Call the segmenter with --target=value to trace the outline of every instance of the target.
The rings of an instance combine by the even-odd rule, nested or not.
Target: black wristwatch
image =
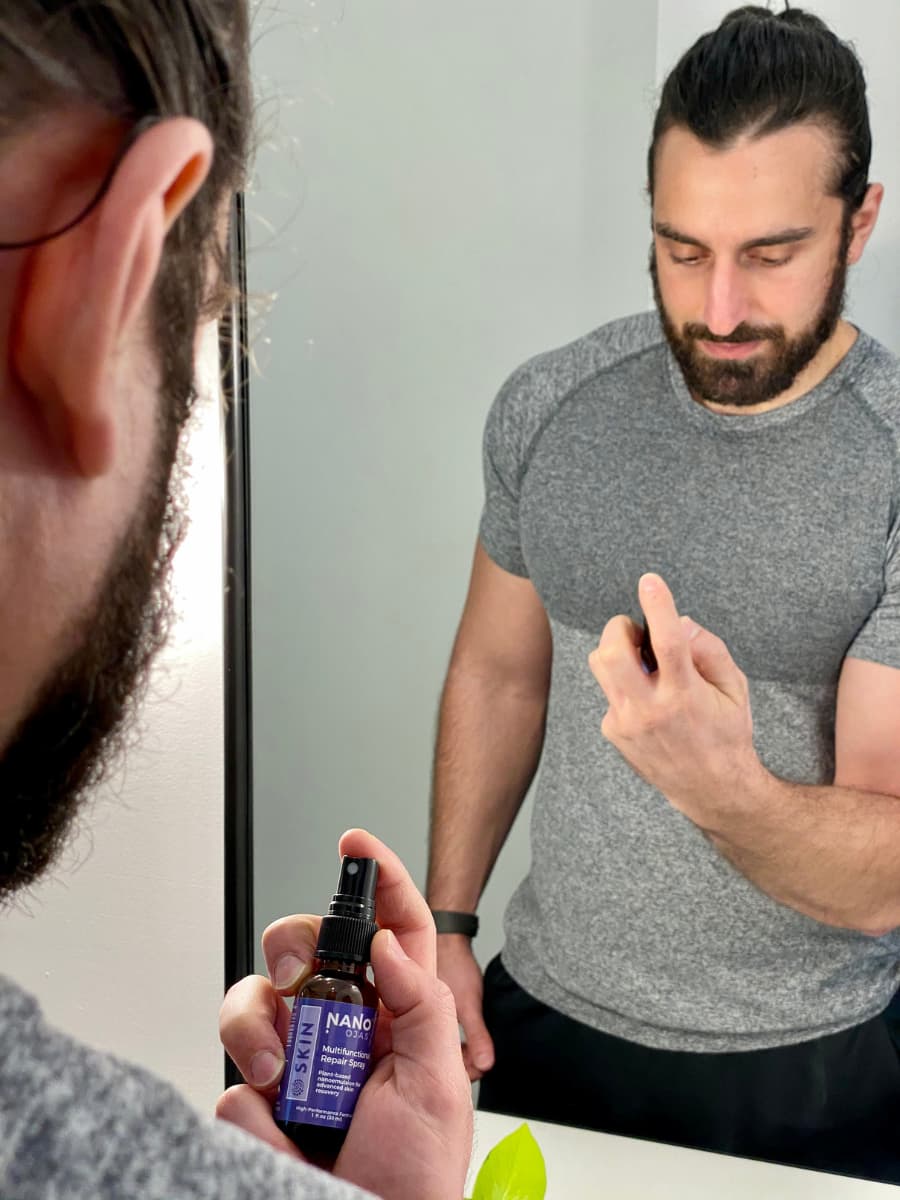
[[[477,934],[479,926],[478,917],[473,913],[444,910],[431,910],[438,934],[449,933],[457,933],[472,938]]]

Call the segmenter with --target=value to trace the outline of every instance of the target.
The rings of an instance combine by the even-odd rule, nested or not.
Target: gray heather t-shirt
[[[83,1046],[45,1024],[34,999],[0,976],[0,1197],[4,1200],[363,1200],[368,1194],[275,1152],[233,1125],[204,1120],[170,1086],[141,1069]]]
[[[813,784],[833,782],[836,684],[846,654],[900,668],[900,362],[863,332],[837,368],[816,388],[782,409],[754,415],[716,414],[692,399],[653,313],[618,321],[523,365],[504,385],[488,416],[484,449],[486,502],[479,535],[488,554],[502,569],[531,579],[548,612],[553,636],[553,667],[545,743],[532,817],[532,866],[507,907],[503,962],[520,985],[546,1005],[600,1030],[653,1047],[700,1051],[726,1051],[789,1044],[852,1026],[882,1011],[900,982],[900,929],[879,938],[822,924],[766,896],[729,864],[694,825],[633,771],[599,730],[607,704],[586,663],[607,620],[620,612],[639,617],[636,589],[640,574],[653,569],[669,583],[680,610],[722,637],[749,681],[757,751],[764,765],[782,779]]]

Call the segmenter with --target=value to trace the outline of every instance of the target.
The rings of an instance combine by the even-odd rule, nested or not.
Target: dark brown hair
[[[248,18],[246,0],[14,0],[0,16],[0,118],[4,131],[13,132],[30,118],[76,100],[94,104],[130,125],[151,117],[190,116],[202,122],[212,133],[216,158],[203,188],[169,233],[156,285],[155,321],[164,395],[179,426],[187,415],[193,395],[193,350],[191,334],[202,317],[218,310],[227,297],[223,254],[216,238],[224,203],[243,181],[250,144],[252,105],[249,75]],[[209,262],[216,263],[213,292],[207,290]]]
[[[837,167],[832,185],[834,194],[843,198],[850,212],[858,208],[866,194],[871,153],[871,137],[863,70],[851,46],[839,39],[819,17],[792,7],[777,14],[762,6],[745,5],[727,14],[716,29],[704,35],[685,53],[665,81],[655,119],[648,159],[648,181],[652,199],[656,148],[661,137],[672,127],[683,127],[711,146],[724,148],[743,134],[766,135],[800,122],[815,122],[833,134],[837,143]]]

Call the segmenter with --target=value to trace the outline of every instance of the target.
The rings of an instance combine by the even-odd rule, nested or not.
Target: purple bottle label
[[[297,998],[292,1011],[285,1069],[275,1110],[277,1120],[323,1126],[343,1130],[347,1130],[360,1091],[369,1073],[376,1018],[376,1009],[343,1002]]]

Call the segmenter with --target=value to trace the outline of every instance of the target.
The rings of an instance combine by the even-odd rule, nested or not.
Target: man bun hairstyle
[[[838,38],[818,16],[793,7],[777,13],[759,5],[745,5],[728,13],[716,29],[702,36],[687,50],[666,79],[655,118],[648,158],[648,182],[652,200],[656,150],[661,137],[674,126],[686,129],[711,147],[725,149],[743,135],[763,136],[802,122],[815,123],[831,133],[838,147],[831,191],[844,200],[847,211],[856,211],[866,195],[871,154],[871,139],[864,72],[852,47]]]

